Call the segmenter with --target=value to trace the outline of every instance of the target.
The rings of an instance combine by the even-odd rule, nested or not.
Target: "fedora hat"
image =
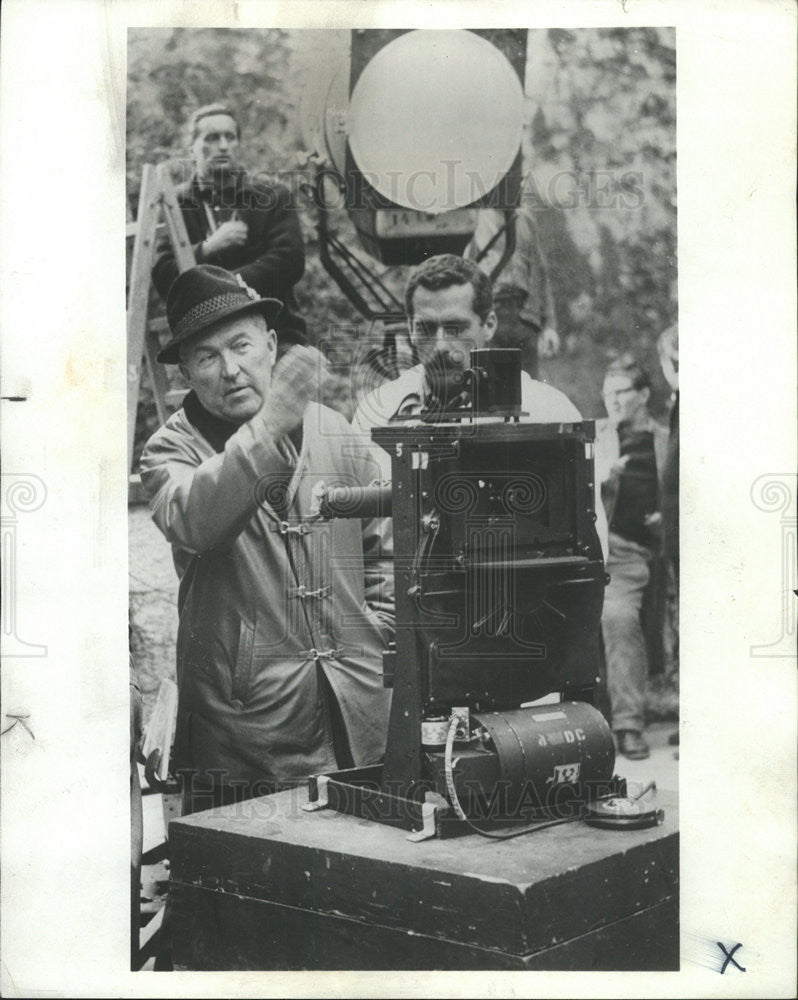
[[[166,304],[167,318],[172,338],[159,352],[157,359],[160,363],[178,364],[180,360],[179,349],[180,344],[205,331],[218,322],[249,312],[262,314],[271,329],[283,303],[274,298],[262,298],[237,275],[214,265],[198,265],[178,274],[169,291]]]

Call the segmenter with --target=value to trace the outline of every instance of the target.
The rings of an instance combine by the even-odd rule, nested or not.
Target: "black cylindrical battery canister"
[[[482,747],[493,759],[489,769],[483,756],[480,762],[479,773],[469,773],[469,760],[463,759],[454,767],[455,789],[474,805],[496,814],[514,815],[539,809],[551,814],[566,813],[580,801],[607,792],[614,768],[615,752],[611,731],[604,717],[591,705],[581,702],[562,702],[552,704],[472,715],[472,726],[483,728]]]

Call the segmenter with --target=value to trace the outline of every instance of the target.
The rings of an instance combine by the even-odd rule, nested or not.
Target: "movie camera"
[[[477,824],[484,829],[514,821],[574,818],[585,803],[625,794],[624,782],[613,778],[615,751],[610,727],[591,701],[599,670],[599,627],[606,575],[595,525],[592,421],[557,424],[522,423],[520,351],[490,349],[472,351],[470,368],[464,372],[430,371],[426,404],[418,416],[397,418],[372,432],[372,437],[392,458],[392,486],[330,489],[320,498],[323,518],[392,516],[396,583],[396,637],[384,654],[384,683],[394,689],[384,763],[311,778],[309,809],[327,807],[413,830],[417,839]]]

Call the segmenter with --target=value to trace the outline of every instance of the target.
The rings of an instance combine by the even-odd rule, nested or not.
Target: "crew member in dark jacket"
[[[648,663],[646,646],[640,620],[643,595],[650,579],[650,568],[659,545],[662,517],[658,486],[667,448],[667,431],[652,419],[647,406],[651,385],[647,373],[630,359],[621,359],[607,370],[602,390],[608,418],[596,422],[595,466],[609,525],[609,556],[605,564],[611,580],[605,590],[602,627],[613,728],[620,754],[632,759],[645,759],[651,752],[643,735],[645,698]]]
[[[292,341],[305,340],[306,326],[298,312],[293,289],[304,272],[305,252],[298,216],[286,186],[250,177],[239,165],[240,129],[235,112],[223,104],[212,104],[197,109],[189,123],[189,145],[195,169],[191,179],[177,189],[177,197],[197,263],[213,264],[240,274],[244,281],[262,296],[279,299],[284,304],[277,325],[277,333]],[[152,277],[159,294],[165,300],[178,271],[168,236],[158,243]]]

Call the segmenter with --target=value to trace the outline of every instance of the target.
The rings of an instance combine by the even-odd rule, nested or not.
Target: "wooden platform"
[[[673,794],[659,792],[655,804],[666,811],[664,825],[643,831],[605,831],[576,822],[503,842],[472,835],[412,844],[400,830],[327,811],[304,813],[305,788],[173,821],[170,827],[171,883],[175,969],[340,969],[673,970],[679,968],[677,799]]]

